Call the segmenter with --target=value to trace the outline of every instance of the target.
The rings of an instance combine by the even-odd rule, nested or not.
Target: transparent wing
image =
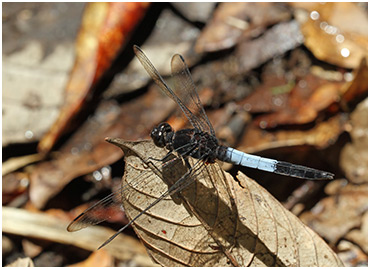
[[[157,160],[151,159],[150,161],[151,165],[148,165],[148,168],[138,177],[133,180],[128,184],[123,185],[117,190],[113,192],[109,195],[94,204],[83,212],[78,216],[68,225],[67,229],[70,233],[90,226],[98,224],[111,218],[111,213],[113,208],[120,208],[122,211],[122,203],[125,198],[128,194],[133,188],[139,190],[150,184],[151,177],[150,176],[153,172],[161,178],[161,172],[159,172],[174,163],[174,161],[178,160],[182,157],[179,156],[172,159],[170,161],[164,162]]]
[[[201,130],[206,131],[215,136],[215,133],[211,124],[206,114],[202,105],[193,80],[191,76],[190,72],[182,56],[176,53],[172,58],[171,63],[172,76],[174,77],[175,83],[175,90],[178,97],[185,103],[187,107],[191,112],[190,116],[193,120],[198,122],[198,124],[202,126]]]
[[[117,191],[113,192],[87,209],[78,216],[68,225],[67,229],[70,233],[90,226],[98,224],[111,218],[111,209],[115,207],[116,208],[122,208],[122,202],[125,196],[126,192],[130,191],[130,188],[137,188],[139,189],[149,183],[149,180],[147,176],[151,171],[147,171],[134,181],[135,183],[131,185],[126,184],[120,187]]]
[[[147,72],[164,93],[177,103],[192,125],[193,127],[203,131],[206,131],[214,135],[214,131],[205,113],[200,101],[189,71],[183,59],[180,55],[174,55],[172,59],[172,73],[174,77],[176,85],[176,92],[178,95],[169,87],[156,69],[144,53],[138,46],[134,46],[134,51],[137,57]],[[200,115],[199,119],[196,115]],[[189,101],[189,104],[185,103]]]

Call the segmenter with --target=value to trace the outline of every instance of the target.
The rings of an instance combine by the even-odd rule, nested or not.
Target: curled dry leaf
[[[86,8],[76,46],[76,60],[68,82],[66,86],[66,100],[57,119],[47,134],[43,137],[38,146],[39,152],[48,152],[61,135],[70,130],[71,124],[75,118],[96,93],[94,88],[95,84],[109,68],[121,49],[122,45],[130,35],[143,16],[149,4],[147,3],[90,3]]]
[[[222,171],[217,164],[207,164],[197,175],[195,183],[190,185],[180,192],[164,199],[158,204],[151,208],[135,221],[133,225],[136,232],[142,240],[153,259],[158,263],[165,266],[293,266],[338,266],[343,265],[336,255],[321,238],[286,209],[264,189],[252,180],[242,174],[238,175],[239,184],[228,174]],[[158,170],[148,168],[156,163],[155,159],[163,158],[168,152],[164,149],[158,148],[150,141],[127,142],[121,139],[116,138],[107,140],[118,146],[124,151],[125,159],[125,172],[122,184],[128,184],[130,190],[124,200],[123,204],[126,214],[132,219],[164,193],[173,182],[183,175],[186,169],[182,161],[171,160],[171,165],[164,168],[157,166],[161,172],[161,177],[157,176]],[[149,152],[151,157],[149,164],[147,157]],[[190,163],[194,164],[194,160],[190,159]]]
[[[367,94],[368,88],[368,68],[367,59],[363,58],[360,65],[356,71],[353,73],[355,73],[353,81],[350,82],[345,85],[344,89],[344,93],[342,99],[347,102],[351,102],[352,100],[356,100],[355,98],[365,94]]]
[[[315,76],[310,73],[296,82],[292,81],[285,84],[280,81],[273,81],[269,80],[258,88],[255,92],[239,103],[251,112],[272,112],[272,113],[260,116],[255,119],[254,123],[259,126],[265,128],[273,128],[279,125],[283,125],[304,124],[309,123],[315,120],[321,111],[328,109],[328,107],[337,101],[341,93],[343,82],[330,82]]]
[[[307,9],[317,13],[301,25],[301,30],[306,39],[304,43],[317,58],[323,61],[346,68],[356,68],[359,64],[362,58],[367,57],[367,23],[366,12],[360,8],[354,3],[328,3],[324,5],[318,3],[313,7]]]
[[[235,45],[243,35],[244,38],[250,38],[259,34],[268,26],[278,22],[287,20],[291,17],[288,9],[281,5],[274,3],[257,3],[240,2],[236,3],[221,3],[215,12],[214,16],[208,25],[203,30],[197,41],[195,48],[198,53],[216,51],[229,48]]]
[[[258,152],[269,149],[276,148],[297,146],[306,145],[314,146],[315,148],[322,149],[327,147],[335,143],[340,135],[345,131],[348,122],[348,118],[346,114],[339,114],[325,121],[318,123],[312,129],[306,130],[282,130],[270,132],[267,130],[263,130],[257,126],[249,125],[244,134],[239,145],[240,150],[251,153]]]

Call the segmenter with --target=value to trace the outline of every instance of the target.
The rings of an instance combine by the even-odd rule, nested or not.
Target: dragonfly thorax
[[[182,156],[189,156],[193,157],[197,159],[201,159],[206,162],[210,163],[214,163],[217,158],[220,158],[220,155],[224,155],[224,147],[220,146],[216,137],[211,135],[207,132],[204,132],[195,128],[191,129],[182,129],[175,132],[171,126],[167,123],[162,123],[153,129],[151,133],[151,137],[155,145],[159,147],[164,147],[170,151],[173,151],[177,153]]]
[[[207,132],[204,132],[195,128],[193,129],[183,129],[178,131],[174,133],[172,140],[172,145],[173,150],[177,152],[183,156],[190,156],[194,158],[202,160],[209,163],[214,163],[218,156],[220,146],[216,137],[211,135]]]

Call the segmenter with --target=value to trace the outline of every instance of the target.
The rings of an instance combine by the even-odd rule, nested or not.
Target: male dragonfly
[[[156,69],[144,53],[138,46],[134,46],[134,51],[137,57],[150,76],[164,93],[177,103],[191,124],[193,128],[176,131],[167,123],[161,123],[151,131],[151,138],[156,146],[164,148],[168,150],[169,154],[174,153],[180,158],[183,159],[189,170],[179,179],[164,193],[103,244],[98,248],[101,248],[112,240],[121,232],[143,214],[167,196],[179,192],[195,181],[197,176],[207,164],[215,163],[218,160],[278,174],[310,180],[325,179],[329,180],[334,178],[334,174],[327,172],[303,166],[261,157],[245,153],[232,148],[220,145],[216,137],[215,132],[207,116],[201,103],[189,70],[182,56],[176,53],[172,58],[171,63],[172,76],[175,82],[175,92],[169,87]],[[75,231],[102,222],[110,216],[103,216],[103,218],[96,218],[95,214],[113,203],[120,203],[124,197],[122,194],[129,188],[123,185],[118,191],[98,202],[79,215],[76,219],[71,222],[67,228],[68,231]],[[162,166],[168,168],[174,162],[166,161],[164,157]],[[189,156],[197,160],[192,167],[188,161]],[[138,184],[146,180],[141,177],[136,179]]]

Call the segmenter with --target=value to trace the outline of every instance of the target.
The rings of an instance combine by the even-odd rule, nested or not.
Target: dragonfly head
[[[151,138],[152,138],[155,145],[162,148],[166,146],[170,143],[171,143],[172,137],[174,133],[172,127],[167,123],[162,123],[157,126],[158,127],[153,128],[152,132],[151,133]]]

